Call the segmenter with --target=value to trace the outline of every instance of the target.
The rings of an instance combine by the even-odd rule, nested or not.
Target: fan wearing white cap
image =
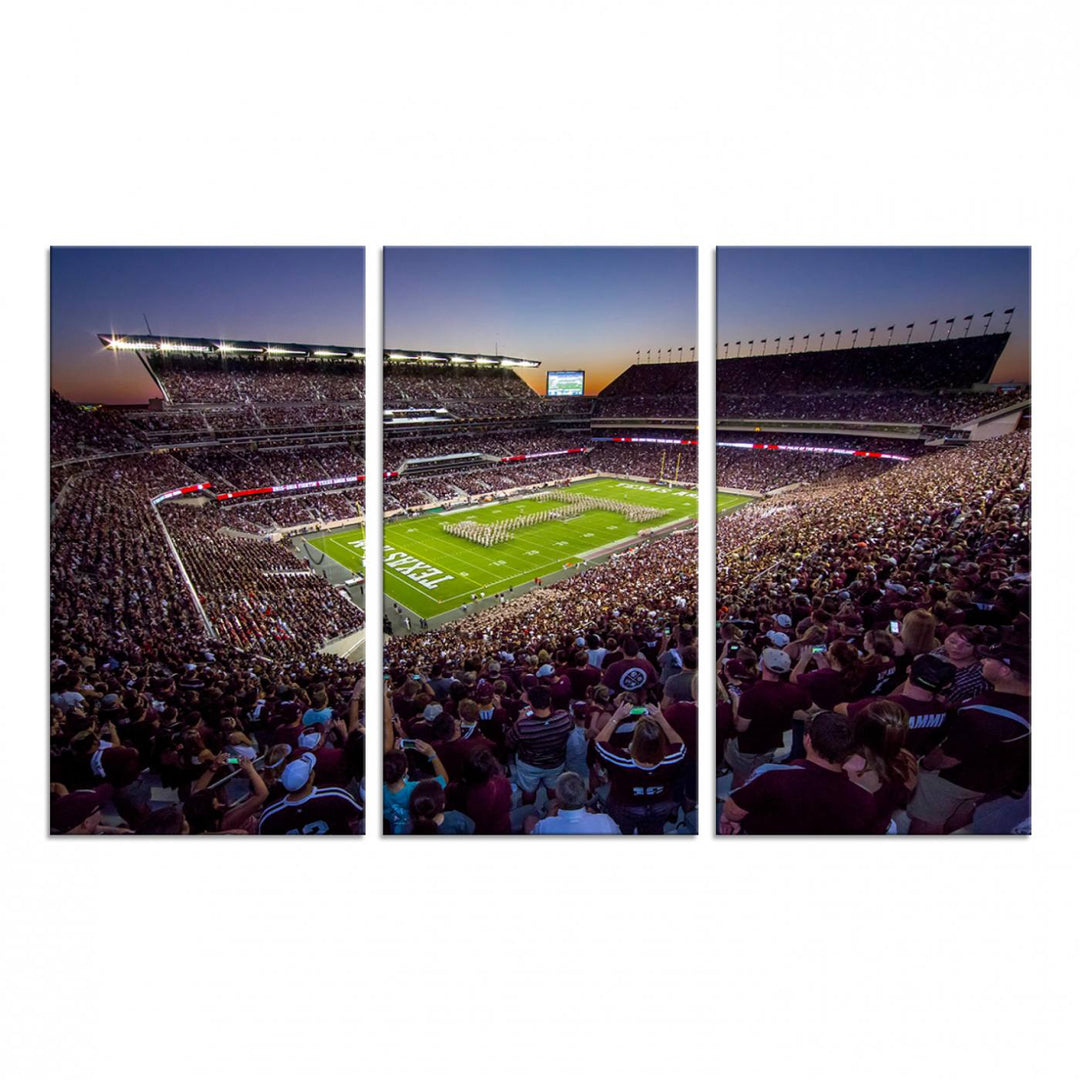
[[[300,750],[291,755],[282,771],[280,781],[286,792],[285,796],[265,810],[259,823],[259,833],[266,835],[311,835],[330,834],[349,835],[358,833],[364,810],[343,787],[318,787],[315,783],[316,756],[313,750]]]
[[[724,759],[733,771],[733,789],[742,785],[757,767],[774,761],[777,750],[783,746],[784,734],[791,729],[795,717],[811,707],[812,701],[806,690],[787,680],[792,664],[790,656],[777,647],[768,647],[762,650],[759,666],[761,677],[746,688],[733,702],[734,725],[738,734],[727,743]]]

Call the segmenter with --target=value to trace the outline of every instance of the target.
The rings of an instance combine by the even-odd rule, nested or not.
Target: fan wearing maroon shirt
[[[980,647],[982,676],[990,683],[991,689],[960,705],[944,742],[923,758],[917,787],[908,809],[913,834],[953,832],[971,823],[977,804],[985,799],[1027,789],[1030,777],[1030,657],[1028,649],[1001,644],[991,648]]]
[[[589,689],[601,682],[602,674],[600,669],[588,664],[588,654],[584,651],[578,651],[573,655],[569,664],[556,670],[558,675],[567,677],[570,681],[573,698],[579,700],[585,698]]]
[[[698,709],[696,698],[698,683],[696,673],[691,685],[691,700],[674,700],[668,696],[667,685],[660,706],[661,711],[668,722],[683,740],[686,750],[686,760],[678,792],[683,797],[687,810],[697,803],[697,779],[698,741],[697,737]]]
[[[611,742],[611,737],[621,721],[632,714],[633,705],[624,701],[598,735],[593,747],[597,760],[612,782],[606,808],[624,834],[661,834],[665,823],[677,808],[676,788],[685,766],[686,748],[682,738],[655,705],[644,706],[647,715],[637,721],[629,747],[622,749]]]
[[[617,660],[605,668],[602,680],[604,685],[615,691],[639,691],[655,686],[658,680],[657,672],[651,663],[641,655],[637,641],[629,636],[623,639],[622,646],[623,657]]]
[[[945,738],[954,711],[946,699],[955,677],[955,666],[935,655],[925,654],[916,658],[911,664],[906,681],[893,693],[884,698],[866,697],[854,702],[837,704],[836,711],[853,719],[875,701],[886,700],[902,705],[909,717],[905,748],[918,758],[928,753]]]
[[[772,647],[762,650],[760,665],[761,677],[733,699],[734,726],[737,733],[736,738],[729,740],[724,758],[733,771],[733,788],[740,787],[759,766],[773,762],[777,750],[782,747],[785,732],[791,728],[796,714],[803,713],[812,706],[812,699],[806,690],[787,681],[786,677],[791,668],[791,658],[785,653]]]
[[[843,767],[852,749],[855,724],[833,712],[820,712],[809,721],[804,739],[805,757],[790,765],[761,771],[727,798],[721,814],[718,831],[723,835],[746,833],[757,835],[810,835],[867,834],[876,831],[878,813],[874,798],[870,793],[849,779]]]
[[[491,751],[483,745],[473,750],[463,769],[462,781],[448,788],[447,803],[474,821],[476,835],[508,835],[511,830],[510,814],[512,799],[512,786]]]
[[[481,733],[478,727],[479,708],[476,702],[466,698],[460,705],[460,719],[444,713],[437,717],[431,727],[431,746],[445,766],[449,782],[461,781],[466,765],[476,751],[481,749],[493,752],[497,745]]]
[[[282,799],[266,808],[259,822],[258,830],[261,835],[322,835],[329,834],[350,835],[358,833],[363,810],[345,789],[334,787],[316,787],[315,782],[316,755],[309,750],[292,756],[282,772],[281,781],[286,793]]]

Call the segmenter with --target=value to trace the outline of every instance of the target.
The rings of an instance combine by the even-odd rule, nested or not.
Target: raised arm
[[[240,768],[245,774],[251,786],[251,792],[248,797],[232,808],[223,816],[221,824],[222,832],[241,827],[265,801],[268,796],[268,790],[265,783],[249,758],[242,756],[239,763]]]

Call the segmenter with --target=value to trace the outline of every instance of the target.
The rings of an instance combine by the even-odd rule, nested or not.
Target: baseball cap
[[[771,643],[779,649],[781,649],[790,643],[790,637],[786,634],[779,631],[768,631],[765,636]]]
[[[326,730],[325,724],[320,723],[316,723],[307,726],[299,736],[297,741],[299,746],[306,749],[314,749],[319,743]]]
[[[113,693],[109,693],[103,697],[101,703],[103,708],[115,708],[119,703],[119,698],[117,694]]]
[[[902,596],[907,595],[908,590],[903,584],[890,581],[885,583],[884,587],[886,591],[891,591]]]
[[[954,665],[943,659],[929,654],[924,654],[919,656],[913,661],[909,670],[909,679],[915,685],[923,689],[933,692],[944,690],[952,684],[955,678],[956,669]]]
[[[538,669],[537,674],[538,677],[543,677],[555,675],[555,670],[552,664],[544,664]]]
[[[311,776],[316,764],[316,756],[308,750],[294,757],[286,764],[281,775],[281,782],[284,788],[290,792],[298,791],[306,785]]]
[[[787,654],[776,648],[767,648],[762,651],[761,662],[762,667],[776,674],[783,674],[789,672],[791,668],[791,659]]]
[[[792,626],[792,621],[789,615],[781,613],[779,613],[772,616],[773,621],[779,626],[787,629]]]
[[[434,702],[427,705],[424,709],[423,714],[423,718],[428,721],[434,720],[442,714],[444,708],[439,704]]]
[[[987,646],[981,647],[976,651],[981,658],[995,660],[1007,666],[1023,679],[1030,678],[1030,651],[1026,647],[1007,644],[1001,644],[994,646]]]

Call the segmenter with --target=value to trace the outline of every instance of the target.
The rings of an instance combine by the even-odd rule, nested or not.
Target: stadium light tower
[[[987,335],[988,329],[994,312],[992,309],[989,313],[984,313],[983,317],[986,321],[984,325],[983,336]]]
[[[774,339],[774,344],[776,353],[779,354],[779,346],[781,339],[778,335],[778,337]]]
[[[1007,317],[1003,328],[1003,332],[1008,332],[1011,321],[1015,308],[1010,308],[1008,309],[1004,309],[1004,313]]]
[[[955,321],[955,317],[951,317],[946,320],[946,324],[948,327],[948,329],[946,337],[946,341],[950,339],[953,326]]]
[[[842,334],[842,330],[839,329],[835,331],[836,338],[836,342],[834,348],[838,349],[839,347],[840,338]]]
[[[795,338],[793,334],[788,340],[789,344],[789,353],[794,353],[794,342]]]
[[[749,356],[753,356],[754,339],[752,339],[748,342],[749,350]]]
[[[856,344],[857,336],[859,332],[859,328],[855,328],[852,332],[853,334],[853,338],[851,348],[854,349]]]
[[[803,335],[804,347],[803,351],[808,351],[808,344],[810,336],[811,335],[807,334]]]
[[[873,347],[875,332],[876,334],[876,327],[870,327],[870,338],[869,347]]]
[[[886,345],[891,345],[892,337],[893,337],[894,325],[890,325],[887,329],[889,333],[889,337]]]
[[[912,323],[905,326],[908,331],[908,336],[907,334],[906,344],[910,343],[911,338],[913,329],[916,324]]]
[[[821,332],[820,337],[819,348],[819,352],[822,351],[825,336],[825,332]]]
[[[672,349],[670,346],[667,351],[668,359],[668,363],[670,363],[672,359]]]
[[[931,331],[929,341],[933,341],[936,331],[936,327],[938,323],[937,319],[930,321]]]
[[[741,357],[741,346],[742,342],[740,340],[736,342],[737,350],[737,357]]]
[[[967,337],[971,327],[971,323],[974,317],[973,313],[964,317],[965,326],[963,338]]]
[[[696,346],[690,346],[691,360],[692,364],[695,360],[696,356]]]

